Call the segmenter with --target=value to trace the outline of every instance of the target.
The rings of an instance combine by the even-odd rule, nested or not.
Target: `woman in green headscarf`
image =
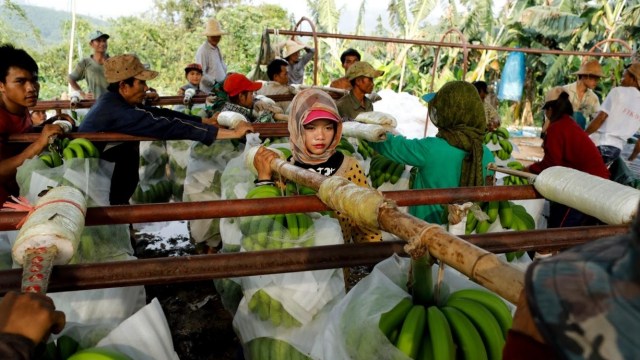
[[[438,129],[437,136],[418,139],[408,139],[399,135],[388,134],[385,141],[371,144],[376,151],[394,161],[407,164],[417,168],[417,173],[413,185],[413,189],[426,189],[474,186],[484,186],[488,173],[486,167],[495,158],[482,142],[486,129],[486,123],[483,106],[477,91],[472,84],[462,81],[455,81],[445,84],[438,92],[425,95],[423,99],[429,103],[429,118]],[[410,207],[409,213],[431,223],[441,223],[442,205],[422,205]]]

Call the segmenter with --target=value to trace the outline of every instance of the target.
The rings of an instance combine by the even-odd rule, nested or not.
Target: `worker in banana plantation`
[[[598,97],[593,90],[597,87],[600,79],[604,76],[601,66],[597,60],[592,60],[582,64],[579,69],[573,74],[578,76],[577,82],[572,83],[564,86],[565,91],[569,94],[569,98],[574,109],[573,118],[584,131],[589,122],[594,119],[598,112],[600,107],[600,102]],[[546,122],[543,131],[546,131],[546,126],[548,126],[548,122]]]
[[[542,108],[545,112],[545,116],[549,123],[543,145],[545,155],[541,161],[531,164],[527,169],[530,173],[538,174],[551,166],[562,166],[572,168],[596,176],[609,179],[610,174],[595,145],[588,136],[572,118],[574,112],[569,94],[564,87],[559,86],[551,89],[545,96],[545,103]],[[555,202],[550,202],[550,209],[547,227],[553,228],[598,225],[598,220],[577,210]]]
[[[438,128],[437,136],[417,139],[410,139],[389,132],[385,141],[371,143],[372,147],[382,155],[396,162],[407,164],[418,169],[412,189],[430,189],[493,185],[492,173],[487,171],[487,165],[495,160],[492,153],[483,143],[483,137],[487,128],[484,108],[476,88],[470,83],[462,81],[454,81],[445,84],[437,93],[429,93],[422,97],[429,105],[428,109],[430,121]],[[438,224],[442,223],[443,206],[439,205],[421,205],[409,207],[409,213],[430,223]]]
[[[294,95],[294,89],[288,85],[288,63],[285,59],[276,58],[267,65],[267,75],[270,81],[263,82],[261,88],[256,91],[256,95],[270,96],[271,95]],[[288,101],[278,101],[274,103],[278,106],[286,113],[291,101],[287,100]]]
[[[586,131],[597,146],[604,161],[608,165],[618,159],[626,142],[640,129],[640,63],[633,63],[624,70],[622,77],[621,85],[612,89],[604,100],[599,112],[596,117],[587,127]],[[632,162],[640,153],[640,142],[637,142],[628,160]]]
[[[290,135],[289,139],[292,155],[288,161],[299,167],[327,176],[340,176],[348,179],[359,186],[367,187],[368,183],[363,171],[357,159],[335,150],[340,141],[342,132],[342,122],[332,98],[323,91],[316,89],[307,89],[298,93],[292,101],[288,127]],[[335,213],[340,223],[345,243],[352,241],[356,243],[381,241],[381,231],[374,229],[360,228],[354,221],[338,212]],[[256,182],[257,186],[274,184],[274,179],[270,163],[279,155],[265,147],[260,147],[254,158],[254,162],[258,175]]]
[[[347,77],[353,88],[345,95],[337,101],[337,107],[341,117],[345,120],[351,120],[356,118],[359,113],[373,111],[373,102],[366,95],[372,93],[374,88],[374,79],[383,75],[384,71],[374,69],[372,65],[367,62],[358,61],[349,67],[346,73]]]
[[[334,80],[330,83],[330,87],[342,89],[347,90],[351,90],[352,87],[350,82],[346,75],[346,73],[351,65],[358,61],[361,61],[361,54],[356,50],[352,48],[349,48],[342,53],[340,57],[341,65],[345,72],[345,76],[339,78]]]
[[[493,131],[498,128],[501,124],[501,120],[499,115],[495,108],[488,102],[486,98],[489,93],[487,83],[483,81],[474,81],[473,84],[476,88],[479,94],[483,104],[487,123],[488,131]]]
[[[242,74],[238,73],[231,73],[226,78],[223,85],[223,90],[228,94],[228,100],[222,107],[220,111],[229,111],[236,112],[244,116],[250,122],[270,123],[275,122],[274,118],[274,114],[278,114],[284,111],[270,99],[264,98],[256,101],[255,92],[262,88],[263,82],[252,81]]]
[[[107,52],[109,35],[100,31],[95,31],[90,34],[89,39],[89,44],[92,49],[92,54],[88,57],[84,58],[77,63],[74,69],[68,76],[68,83],[71,88],[79,92],[83,99],[96,99],[106,92],[106,88],[108,84],[105,78],[104,73],[103,64],[109,57]],[[84,92],[78,82],[84,79],[87,83],[87,90]]]
[[[114,132],[137,136],[142,136],[165,140],[175,140],[182,139],[195,140],[210,146],[216,139],[239,138],[252,131],[251,125],[243,122],[234,131],[218,127],[215,117],[203,118],[171,110],[142,105],[149,87],[146,82],[157,77],[159,72],[147,69],[135,55],[126,54],[109,58],[104,65],[106,78],[109,83],[108,92],[99,98],[87,114],[79,129],[80,132]],[[128,204],[130,198],[138,184],[139,143],[134,141],[106,144],[101,154],[102,159],[115,163],[111,184],[110,201],[112,205]]]
[[[314,57],[315,49],[309,47],[303,43],[294,39],[286,41],[282,47],[282,58],[288,62],[288,82],[290,85],[299,84],[303,84],[305,68],[309,61]],[[301,50],[305,50],[305,54],[301,55]]]
[[[527,268],[524,287],[519,299],[511,328],[508,333],[503,353],[503,360],[564,359],[640,359],[640,320],[640,267],[637,262],[640,255],[640,223],[637,216],[628,233],[600,239],[566,250],[557,255],[534,262]]]
[[[29,109],[37,104],[40,87],[38,72],[38,66],[34,59],[23,49],[18,49],[10,44],[2,44],[0,48],[0,136],[5,137],[9,135],[30,132],[34,131],[33,125]],[[59,125],[47,124],[41,127],[40,136],[34,142],[23,148],[9,147],[4,142],[0,142],[0,178],[1,182],[0,191],[0,204],[4,203],[10,195],[18,195],[19,189],[16,180],[16,171],[25,161],[39,154],[48,147],[50,137],[63,134],[63,130]],[[73,119],[67,115],[61,115],[67,120],[73,123]]]

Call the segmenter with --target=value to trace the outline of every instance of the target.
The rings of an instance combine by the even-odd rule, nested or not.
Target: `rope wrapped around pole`
[[[330,207],[347,215],[358,224],[369,228],[376,227],[393,234],[409,242],[404,249],[414,258],[418,258],[428,253],[464,274],[477,283],[498,294],[507,300],[516,303],[524,284],[524,273],[513,265],[500,261],[497,256],[458,237],[447,232],[438,225],[431,224],[400,211],[394,202],[387,199],[377,190],[361,187],[343,178],[335,176],[329,178],[293,165],[281,159],[274,159],[271,164],[272,170],[293,181],[318,191],[318,197]]]

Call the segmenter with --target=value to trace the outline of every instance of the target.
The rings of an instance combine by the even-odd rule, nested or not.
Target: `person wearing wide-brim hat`
[[[215,117],[205,118],[189,115],[176,111],[143,105],[142,103],[149,88],[147,81],[154,79],[160,74],[145,67],[137,56],[130,53],[109,58],[105,63],[105,76],[109,84],[107,93],[103,94],[89,110],[79,128],[79,132],[114,132],[166,140],[174,140],[183,139],[199,141],[206,145],[210,145],[216,140],[242,137],[246,132],[252,131],[251,125],[243,122],[233,130],[219,128]],[[109,196],[111,205],[128,204],[138,184],[139,142],[125,142],[106,145],[99,155],[103,159],[115,163]]]
[[[282,46],[282,58],[289,62],[288,69],[289,84],[302,84],[304,80],[304,70],[306,65],[313,57],[315,50],[296,40],[287,40]],[[302,49],[306,52],[303,56],[299,56]]]
[[[224,60],[218,45],[223,35],[228,34],[222,28],[219,21],[212,18],[207,21],[203,35],[208,38],[197,50],[195,58],[195,62],[202,66],[203,76],[200,85],[200,89],[207,93],[212,89],[215,83],[223,83],[227,73],[227,66]]]
[[[640,359],[640,284],[640,223],[637,216],[628,234],[598,239],[582,245],[574,247],[554,256],[534,262],[527,269],[525,277],[525,288],[521,294],[503,352],[503,360],[551,359]]]
[[[85,99],[96,99],[101,95],[107,91],[108,82],[106,80],[104,74],[103,64],[109,57],[107,52],[109,35],[98,30],[93,32],[89,36],[89,43],[92,49],[92,55],[81,60],[77,63],[74,69],[68,76],[68,82],[71,88],[79,92],[81,97]],[[83,91],[78,82],[85,79],[87,83],[87,92]]]
[[[580,125],[582,129],[586,128],[587,123],[593,119],[599,110],[600,104],[599,99],[593,90],[596,88],[600,79],[604,76],[601,66],[597,60],[593,60],[582,63],[578,71],[573,73],[579,77],[576,82],[564,86],[565,90],[568,94],[574,110],[573,119]]]
[[[369,62],[357,61],[350,66],[346,72],[346,76],[352,87],[350,91],[337,101],[337,106],[341,116],[344,119],[354,119],[359,113],[373,111],[373,102],[365,95],[372,94],[374,87],[374,79],[383,75],[385,71],[376,70]]]
[[[618,158],[628,139],[632,137],[640,128],[640,63],[633,63],[624,70],[620,86],[613,88],[605,98],[596,117],[587,127],[586,131],[597,146],[605,162],[609,165]],[[628,160],[632,162],[640,153],[640,142],[637,142]]]

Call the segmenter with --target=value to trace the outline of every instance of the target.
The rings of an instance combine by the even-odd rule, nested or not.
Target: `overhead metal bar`
[[[307,36],[316,36],[320,38],[332,38],[352,40],[369,41],[389,43],[396,43],[438,47],[465,48],[481,50],[489,50],[538,54],[570,55],[585,56],[616,57],[631,57],[632,53],[617,53],[605,52],[583,51],[571,51],[544,49],[520,48],[474,44],[469,43],[465,44],[459,43],[444,42],[410,39],[405,39],[381,37],[370,36],[327,33],[318,32],[314,33],[298,31],[284,30],[267,29],[267,32],[271,34]]]

